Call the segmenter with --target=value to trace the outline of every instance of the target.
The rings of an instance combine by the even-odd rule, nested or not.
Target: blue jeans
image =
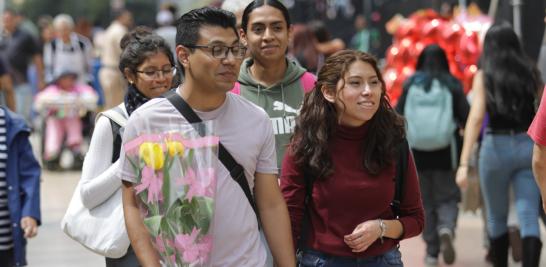
[[[522,238],[530,236],[540,238],[538,219],[539,203],[540,194],[532,173],[532,157],[533,141],[524,133],[516,134],[486,134],[482,142],[479,161],[480,181],[487,214],[487,227],[490,238],[494,239],[508,232],[507,223],[509,203],[509,189],[512,185],[515,196],[515,204],[520,226]]]
[[[299,261],[298,267],[403,267],[400,250],[396,246],[382,255],[364,258],[355,258],[334,256],[310,249],[305,249],[302,255],[298,255]]]

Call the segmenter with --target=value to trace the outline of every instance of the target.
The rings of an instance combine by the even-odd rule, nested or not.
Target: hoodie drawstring
[[[257,86],[258,91],[257,100],[257,105],[260,106],[261,106],[260,101],[261,88],[259,82]]]
[[[281,98],[283,106],[283,120],[287,119],[286,118],[286,105],[285,101],[284,88],[283,83],[281,83]]]

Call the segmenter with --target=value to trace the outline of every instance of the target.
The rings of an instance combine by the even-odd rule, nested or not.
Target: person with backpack
[[[292,236],[298,251],[299,266],[308,267],[358,266],[371,267],[403,266],[399,245],[400,241],[420,234],[424,225],[424,214],[416,169],[405,138],[404,121],[390,105],[386,91],[385,83],[375,59],[370,55],[360,51],[342,50],[329,57],[321,69],[314,89],[306,96],[296,124],[294,135],[283,160],[281,176],[281,188],[289,210],[292,227]]]
[[[146,27],[138,27],[121,38],[122,53],[120,59],[119,69],[129,84],[124,102],[112,109],[99,114],[89,148],[83,164],[81,180],[81,190],[75,194],[81,194],[81,199],[85,207],[92,210],[108,200],[121,186],[121,181],[116,174],[121,165],[119,158],[119,154],[121,147],[121,139],[120,130],[127,119],[136,109],[149,100],[160,96],[171,88],[173,77],[175,73],[175,65],[171,49],[164,39],[154,33]],[[140,266],[134,253],[130,247],[126,255],[118,259],[106,258],[106,266]],[[117,201],[121,203],[121,198]]]
[[[450,73],[446,54],[440,46],[434,44],[426,47],[419,56],[416,68],[416,73],[407,80],[403,87],[403,93],[396,108],[399,113],[405,117],[407,125],[407,137],[414,156],[420,180],[420,187],[423,198],[426,222],[423,237],[426,244],[425,265],[430,266],[438,266],[438,255],[442,252],[443,259],[446,264],[453,264],[456,258],[453,242],[458,214],[458,203],[461,199],[459,189],[455,181],[455,174],[459,152],[460,136],[458,130],[464,126],[469,112],[469,105],[462,89],[461,83]]]
[[[232,92],[239,94],[265,110],[268,114],[272,123],[275,136],[277,162],[280,170],[282,158],[290,138],[294,130],[295,119],[303,102],[304,94],[310,91],[313,87],[316,79],[314,75],[308,72],[294,61],[287,58],[286,53],[291,32],[291,24],[288,9],[280,2],[276,0],[257,0],[251,2],[245,9],[243,13],[240,34],[243,43],[250,50],[250,57],[242,63],[238,80]]]
[[[74,32],[74,21],[70,15],[64,14],[58,14],[53,21],[53,27],[57,37],[44,45],[44,56],[43,54],[45,82],[50,83],[64,71],[69,69],[77,74],[79,84],[90,84],[92,78],[91,73],[92,71],[93,49],[92,45],[88,38]]]
[[[465,129],[463,146],[456,180],[460,187],[465,188],[468,182],[468,164],[472,147],[477,141],[483,120],[487,115],[488,125],[483,136],[479,159],[480,182],[487,215],[487,225],[492,253],[493,266],[498,267],[508,266],[509,234],[507,224],[509,196],[509,187],[513,188],[523,247],[522,266],[531,267],[539,266],[542,244],[539,224],[540,192],[534,180],[532,169],[533,141],[526,133],[535,115],[535,103],[539,101],[539,96],[543,86],[539,73],[534,63],[526,55],[518,37],[510,25],[506,23],[499,23],[490,27],[485,36],[480,63],[481,68],[473,79],[473,89],[474,93],[470,112]]]

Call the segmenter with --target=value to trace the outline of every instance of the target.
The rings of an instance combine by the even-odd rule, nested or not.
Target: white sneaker
[[[437,267],[438,265],[438,259],[439,258],[428,255],[426,255],[424,262],[425,262],[425,267]]]

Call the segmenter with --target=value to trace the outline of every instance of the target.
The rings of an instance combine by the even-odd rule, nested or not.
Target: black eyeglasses
[[[150,80],[157,79],[161,77],[160,75],[163,75],[163,77],[170,77],[175,75],[176,69],[175,67],[171,67],[167,69],[157,70],[145,70],[143,71],[137,70],[134,72],[139,73],[145,74],[143,76],[148,80]]]
[[[240,59],[245,57],[246,52],[247,48],[243,46],[239,45],[232,46],[230,47],[222,45],[184,45],[189,48],[193,48],[210,49],[213,57],[219,59],[223,59],[227,58],[228,54],[228,51],[231,51],[231,53],[235,58],[239,58]]]

